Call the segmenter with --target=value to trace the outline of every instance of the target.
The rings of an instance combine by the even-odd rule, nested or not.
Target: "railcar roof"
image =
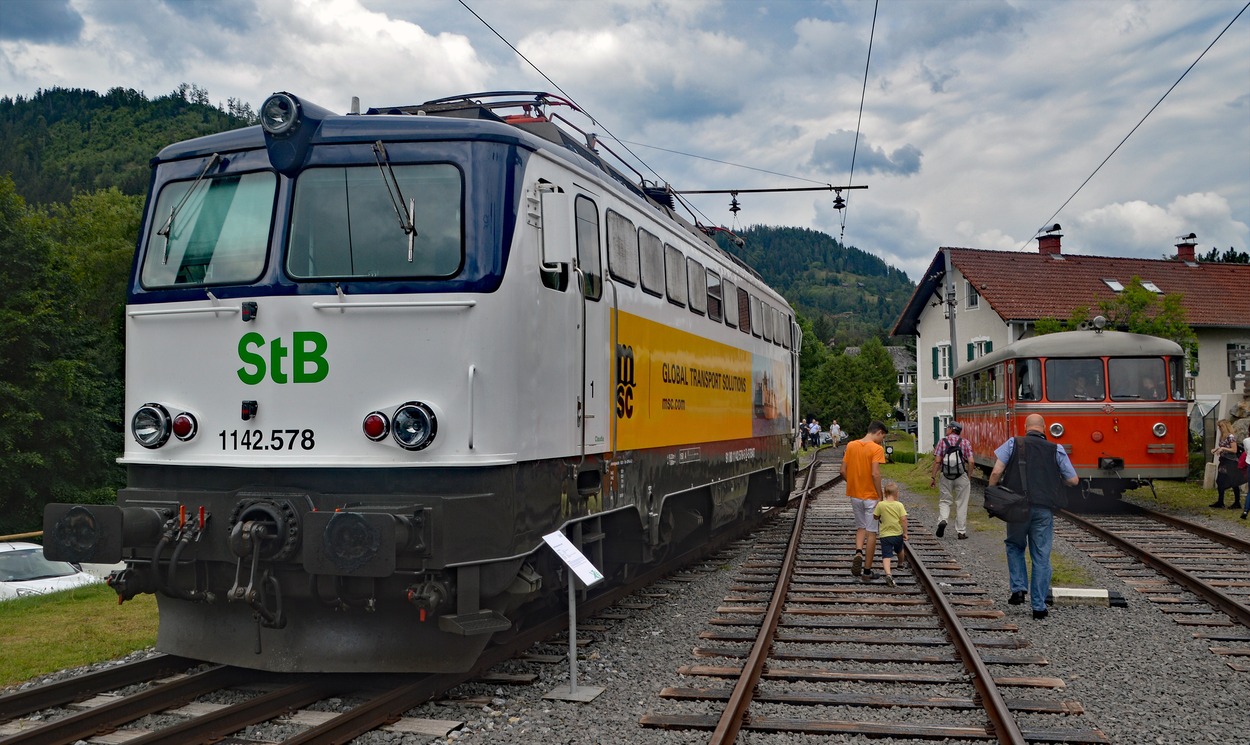
[[[1004,360],[1031,357],[1086,357],[1107,355],[1124,356],[1147,356],[1180,355],[1183,349],[1174,341],[1152,336],[1118,331],[1106,331],[1083,330],[1056,333],[1026,338],[977,359],[974,364],[978,369]]]

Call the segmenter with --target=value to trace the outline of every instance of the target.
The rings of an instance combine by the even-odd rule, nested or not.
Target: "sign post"
[[[602,580],[603,576],[593,565],[568,539],[562,532],[556,531],[543,536],[543,540],[553,549],[570,570],[568,574],[569,580],[568,622],[570,675],[568,686],[559,686],[544,695],[544,699],[549,699],[590,702],[606,689],[595,686],[584,686],[579,689],[577,685],[577,655],[576,582],[578,578],[588,587]]]

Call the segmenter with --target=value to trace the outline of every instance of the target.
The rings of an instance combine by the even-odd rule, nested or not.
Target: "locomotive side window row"
[[[602,294],[602,270],[600,262],[599,221],[596,205],[588,197],[578,195],[575,205],[576,239],[578,262],[584,274],[585,284],[583,291],[587,299],[598,300]]]
[[[685,256],[680,250],[644,229],[636,228],[631,220],[612,210],[606,210],[608,272],[613,279],[657,297],[665,297],[669,302],[718,323],[722,321],[727,325],[787,349],[791,348],[790,317],[704,265],[694,258]],[[579,258],[583,247],[582,229],[598,225],[589,212],[595,208],[589,199],[578,197]],[[596,285],[594,299],[599,297],[602,288]],[[587,234],[586,247],[591,245]]]

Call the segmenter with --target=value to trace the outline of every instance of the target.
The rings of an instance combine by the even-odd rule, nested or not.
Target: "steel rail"
[[[56,720],[11,736],[1,741],[6,745],[56,745],[73,743],[114,729],[149,714],[183,704],[211,691],[235,685],[255,675],[254,671],[246,671],[240,668],[218,666],[176,681],[162,684],[138,694],[127,696],[114,702]]]
[[[1026,740],[970,636],[961,623],[954,608],[940,590],[936,581],[910,545],[905,544],[906,555],[914,577],[928,596],[947,631],[958,656],[972,677],[972,681],[989,718],[990,734],[1004,745],[1025,745]]]
[[[1136,514],[1144,515],[1194,534],[1248,554],[1250,554],[1250,541],[1218,531],[1207,526],[1149,508],[1130,503],[1124,503],[1132,507]],[[1061,514],[1071,514],[1065,511]]]
[[[810,464],[806,480],[798,504],[798,510],[791,536],[770,603],[749,656],[710,739],[714,745],[734,742],[744,722],[755,690],[767,661],[782,614],[795,566],[809,498],[814,497],[812,483],[816,477],[821,459],[818,454]],[[842,480],[840,475],[824,486],[831,486]]]
[[[162,654],[148,658],[115,666],[52,683],[27,688],[0,697],[0,724],[32,712],[61,706],[74,701],[82,700],[98,693],[117,689],[129,685],[186,670],[201,663],[191,659]]]
[[[781,617],[797,558],[808,501],[806,494],[800,500],[790,540],[770,603],[751,651],[725,708],[709,741],[715,745],[734,742],[742,726],[753,695],[768,658]]]
[[[1250,628],[1250,608],[1243,604],[1233,597],[1206,583],[1185,569],[1145,549],[1086,519],[1066,511],[1062,511],[1063,516],[1096,537],[1116,547],[1145,564],[1175,581],[1246,627]]]

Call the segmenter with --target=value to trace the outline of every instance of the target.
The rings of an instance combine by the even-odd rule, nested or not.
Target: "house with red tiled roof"
[[[1139,259],[1063,253],[1057,226],[1039,237],[1037,252],[999,251],[949,247],[939,249],[893,329],[893,336],[916,336],[916,400],[920,451],[929,452],[952,415],[953,373],[963,364],[1002,346],[1033,335],[1033,324],[1041,318],[1068,319],[1075,308],[1097,309],[1099,302],[1114,299],[1136,276],[1148,290],[1180,295],[1186,318],[1198,337],[1197,375],[1190,380],[1190,397],[1208,407],[1218,404],[1221,417],[1240,401],[1250,373],[1250,360],[1243,353],[1250,348],[1250,265],[1197,262],[1193,236],[1181,240],[1172,259]]]

